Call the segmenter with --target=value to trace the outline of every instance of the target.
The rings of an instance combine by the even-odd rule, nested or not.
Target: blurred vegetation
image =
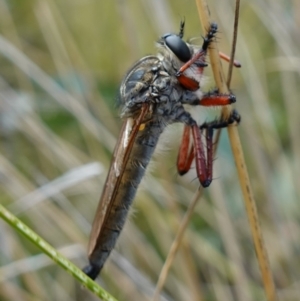
[[[0,184],[1,202],[29,226],[79,266],[83,267],[87,262],[86,248],[91,225],[121,124],[116,106],[118,87],[123,75],[133,63],[144,55],[155,53],[155,42],[162,33],[177,32],[180,20],[186,19],[185,38],[200,37],[202,33],[194,1],[154,1],[120,0],[116,1],[0,0]],[[241,4],[240,23],[236,57],[242,64],[242,69],[235,70],[231,86],[238,99],[236,107],[242,116],[240,133],[279,299],[288,301],[299,300],[300,292],[300,208],[299,204],[300,188],[300,141],[299,136],[300,88],[300,4],[298,0],[282,1],[245,0]],[[199,203],[185,236],[184,243],[171,269],[162,300],[265,300],[238,180],[227,137],[224,130],[215,164],[214,181]],[[156,281],[181,219],[198,186],[193,169],[187,176],[180,178],[176,173],[175,165],[179,138],[171,129],[163,136],[165,148],[157,153],[135,200],[135,208],[114,252],[99,278],[99,283],[120,300],[150,300]],[[13,300],[97,300],[63,270],[52,262],[33,245],[0,220],[0,299],[4,301]],[[233,1],[210,0],[209,4],[212,17],[219,25],[219,48],[226,53],[230,53],[234,5]],[[171,128],[182,129],[176,125]]]

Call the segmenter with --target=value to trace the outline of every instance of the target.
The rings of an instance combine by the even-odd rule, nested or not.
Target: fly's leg
[[[212,180],[212,134],[210,138],[207,134],[206,145],[206,155],[205,152],[203,142],[201,136],[202,135],[201,130],[196,123],[191,125],[185,125],[183,137],[178,156],[177,164],[177,168],[180,175],[183,175],[188,172],[191,166],[193,160],[195,157],[196,170],[197,176],[200,182],[203,187],[208,187]],[[193,141],[191,149],[189,149],[190,139],[190,135],[192,131]],[[207,132],[213,132],[210,128]]]
[[[212,177],[212,169],[213,155],[212,148],[213,128],[207,128],[206,139],[206,156],[204,155],[201,138],[201,132],[198,136],[197,130],[193,129],[193,125],[186,124],[184,130],[182,141],[179,151],[177,162],[177,168],[180,175],[183,175],[188,172],[191,166],[194,157],[196,157],[196,163],[197,173],[199,177],[201,183],[208,186],[210,184]],[[196,94],[190,91],[186,91],[184,96],[184,100],[183,102],[191,105],[214,106],[220,106],[229,105],[235,102],[236,100],[235,96],[232,94],[227,95],[219,94],[215,91],[207,93],[200,99],[198,99]],[[194,143],[190,148],[190,134],[192,129]],[[197,143],[195,146],[195,142]],[[202,166],[206,166],[205,168]]]
[[[241,118],[239,114],[236,110],[232,110],[232,111],[229,117],[229,118],[224,119],[222,116],[221,118],[208,123],[206,122],[201,125],[199,129],[201,133],[205,132],[206,142],[206,174],[208,186],[211,183],[213,174],[213,138],[214,130],[218,129],[225,128],[234,123],[239,124]]]
[[[208,123],[206,122],[202,124],[199,128],[201,135],[204,131],[205,132],[206,142],[206,158],[204,158],[204,160],[206,159],[205,163],[206,169],[206,179],[205,183],[201,182],[204,188],[205,187],[209,186],[212,180],[213,174],[213,138],[214,130],[218,129],[225,128],[234,123],[239,124],[241,118],[239,114],[236,110],[232,110],[232,111],[229,117],[229,118],[224,119],[222,116],[221,118]],[[196,159],[197,161],[197,156]],[[197,168],[197,163],[196,166]]]
[[[232,104],[236,102],[236,98],[234,94],[219,94],[217,90],[212,91],[204,94],[200,99],[197,94],[198,93],[192,92],[194,91],[185,90],[181,102],[184,104],[194,105],[198,105],[210,107],[215,107],[228,105]]]
[[[186,174],[189,170],[191,166],[193,160],[195,156],[194,152],[194,148],[192,144],[191,146],[190,143],[191,127],[185,124],[184,126],[184,130],[182,140],[179,151],[177,161],[177,169],[179,174],[182,175]]]
[[[201,137],[201,131],[196,123],[191,126],[192,132],[193,140],[195,156],[195,160],[197,176],[200,182],[203,187],[208,187],[210,184],[212,180],[212,172],[207,168],[212,165],[212,163],[208,163],[205,154],[204,150],[204,146]]]
[[[176,121],[181,122],[185,124],[183,139],[183,144],[180,149],[178,160],[179,173],[183,174],[188,171],[194,156],[195,158],[197,176],[202,186],[205,187],[209,186],[211,179],[207,177],[207,170],[206,157],[203,143],[201,137],[201,131],[198,125],[188,112],[184,110],[183,106],[178,109],[177,114]],[[192,146],[192,150],[189,150],[190,139],[190,135],[192,135],[193,141]]]
[[[219,94],[218,91],[214,91],[206,93],[199,101],[197,98],[193,104],[195,105],[208,106],[223,106],[232,104],[236,102],[236,98],[234,94]]]
[[[213,173],[213,138],[214,130],[224,128],[234,123],[238,124],[240,122],[241,118],[237,111],[233,110],[230,115],[229,118],[225,119],[222,117],[218,119],[211,122],[205,122],[199,127],[195,123],[185,125],[182,143],[180,148],[177,162],[177,166],[179,174],[182,175],[189,171],[191,165],[194,157],[195,159],[197,176],[200,182],[203,187],[208,187],[212,181]],[[206,145],[204,148],[203,142],[201,137],[204,132],[206,141]],[[190,137],[191,131],[193,138],[193,144],[190,150]]]
[[[200,131],[206,130],[207,131],[224,128],[228,127],[230,125],[235,124],[233,123],[239,124],[241,120],[241,116],[240,115],[236,110],[232,110],[228,119],[227,117],[226,119],[222,117],[213,121],[209,122],[206,122],[200,125]]]

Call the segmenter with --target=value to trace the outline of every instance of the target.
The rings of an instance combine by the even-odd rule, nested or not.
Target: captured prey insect
[[[207,65],[206,60],[207,50],[217,31],[217,24],[212,23],[203,41],[201,49],[182,40],[184,32],[184,22],[180,22],[180,34],[164,34],[158,42],[159,54],[143,57],[129,71],[121,83],[120,89],[121,117],[125,119],[118,142],[115,148],[111,165],[93,223],[88,250],[89,264],[83,270],[92,280],[97,277],[114,246],[123,227],[131,204],[158,141],[160,135],[168,124],[179,122],[184,123],[184,134],[177,161],[178,170],[181,175],[189,170],[194,158],[198,178],[203,187],[209,186],[212,180],[213,144],[213,133],[214,129],[226,127],[230,124],[239,122],[240,118],[237,112],[233,111],[227,120],[219,119],[199,126],[182,105],[200,106],[224,106],[236,102],[234,94],[224,95],[218,94],[217,92],[203,93],[201,89],[201,81],[204,69]],[[204,131],[206,139],[205,147],[201,137]],[[223,54],[219,54],[223,58],[228,58]],[[192,136],[193,142],[189,143]]]

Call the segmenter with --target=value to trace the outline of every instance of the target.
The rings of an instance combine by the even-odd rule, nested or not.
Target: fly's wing
[[[113,157],[110,168],[98,207],[96,213],[93,224],[88,249],[88,255],[92,254],[97,247],[97,240],[100,236],[107,218],[115,200],[116,193],[118,190],[122,177],[125,168],[137,135],[144,119],[149,110],[149,105],[144,104],[137,118],[127,118],[122,126],[121,133],[117,142],[113,155]]]

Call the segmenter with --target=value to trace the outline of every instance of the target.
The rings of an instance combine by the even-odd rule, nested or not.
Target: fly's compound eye
[[[191,57],[191,54],[189,49],[186,43],[178,36],[174,34],[167,34],[163,36],[163,38],[167,47],[177,56],[179,60],[183,62],[187,62]]]

